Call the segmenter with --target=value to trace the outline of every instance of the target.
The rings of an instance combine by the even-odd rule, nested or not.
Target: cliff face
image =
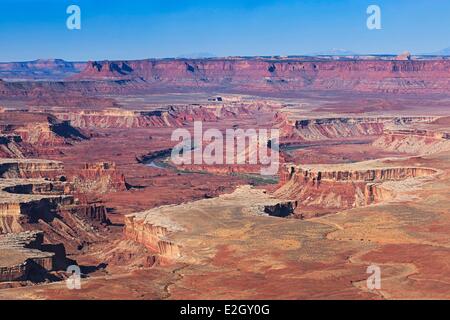
[[[117,109],[108,109],[103,111],[91,112],[62,113],[57,115],[59,119],[70,121],[70,124],[78,128],[86,128],[90,129],[97,128],[134,128],[157,127],[180,127],[186,124],[198,121],[213,122],[223,118],[235,119],[239,117],[252,115],[263,110],[266,111],[269,107],[265,105],[249,104],[251,105],[226,105],[202,106],[196,105],[174,106],[159,109],[161,110],[136,112]]]
[[[285,183],[289,180],[294,179],[294,181],[309,181],[315,185],[319,186],[324,181],[347,182],[351,181],[374,182],[393,181],[431,175],[437,172],[436,170],[429,168],[416,168],[400,167],[384,168],[352,169],[347,169],[343,168],[339,170],[322,169],[304,169],[300,167],[292,166],[288,166],[288,169],[283,171],[281,175],[281,183]]]
[[[180,257],[180,249],[178,245],[171,241],[166,237],[170,232],[175,231],[165,224],[151,223],[142,219],[136,215],[130,215],[125,217],[125,228],[124,232],[126,238],[142,244],[152,252],[156,254],[160,263],[167,263]]]
[[[384,150],[407,153],[426,155],[450,150],[450,134],[447,132],[440,132],[424,130],[409,129],[411,130],[385,130],[381,136],[373,142],[373,146]]]
[[[305,89],[328,90],[348,90],[376,92],[445,92],[450,86],[449,81],[450,61],[377,60],[323,61],[308,61],[297,59],[273,59],[241,58],[225,59],[186,60],[184,59],[160,60],[120,61],[110,61],[90,62],[82,72],[72,78],[76,80],[134,80],[145,81],[147,86],[158,85],[188,87],[224,87],[242,90],[285,91],[291,91]]]
[[[4,135],[0,135],[0,157],[5,158],[24,158],[24,153],[26,153],[26,150],[23,150],[23,146],[21,145],[22,139],[19,135],[11,134],[2,134]]]
[[[71,193],[73,188],[71,184],[61,179],[63,171],[62,163],[54,161],[23,159],[2,159],[0,165],[0,234],[18,233],[27,230],[40,230],[45,232],[48,243],[57,244],[64,243],[69,250],[74,250],[83,243],[97,240],[99,236],[91,227],[93,221],[98,223],[98,228],[102,224],[108,224],[109,222],[106,216],[106,209],[100,205],[80,204]]]
[[[291,121],[280,115],[276,115],[275,120],[281,129],[282,135],[288,138],[292,137],[298,139],[309,141],[314,141],[330,139],[338,139],[365,136],[378,136],[382,135],[386,127],[396,127],[401,128],[406,125],[420,123],[429,123],[437,119],[434,117],[354,117],[306,119]]]
[[[196,120],[201,121],[213,121],[217,120],[216,114],[211,110],[205,108],[192,106],[192,108],[174,107],[170,107],[166,110],[146,112],[136,112],[117,110],[108,110],[101,112],[90,112],[68,113],[58,115],[62,119],[69,120],[75,126],[81,128],[132,128],[155,127],[176,127],[181,126],[187,122]]]
[[[337,210],[367,205],[395,198],[395,189],[385,187],[382,183],[389,182],[400,182],[407,179],[430,176],[438,172],[434,169],[430,168],[400,167],[366,167],[362,166],[358,169],[358,165],[338,166],[340,168],[333,168],[335,165],[308,167],[303,168],[299,166],[286,165],[280,173],[280,187],[275,194],[281,197],[297,200],[300,206],[332,209]]]
[[[70,62],[59,59],[48,59],[50,60],[41,59],[39,60],[24,62],[18,62],[0,63],[0,78],[5,79],[18,80],[22,79],[37,80],[50,79],[54,80],[63,79],[69,76],[74,75],[81,71],[86,67],[86,63],[80,62]]]
[[[61,257],[52,252],[48,252],[43,244],[44,238],[43,232],[39,231],[33,231],[14,234],[0,235],[0,249],[2,253],[0,260],[0,282],[19,280],[40,280],[39,277],[45,277],[46,272],[54,270],[58,264],[64,263],[64,261],[57,261],[57,259],[65,260],[65,254]]]
[[[61,121],[51,114],[45,113],[22,111],[8,111],[0,110],[0,149],[6,155],[13,157],[21,157],[28,156],[32,154],[40,154],[43,152],[56,152],[54,148],[60,146],[87,139],[79,130],[71,126],[68,121]]]
[[[24,159],[19,161],[13,159],[9,160],[3,158],[0,162],[0,178],[19,178],[23,179],[28,178],[57,178],[63,174],[63,165],[61,162],[40,160],[39,161],[29,160]]]
[[[102,205],[98,205],[94,203],[95,204],[78,204],[69,206],[61,208],[60,210],[67,214],[72,216],[76,216],[93,223],[94,224],[100,224],[109,225],[111,222],[107,216],[107,212],[106,207]]]
[[[347,60],[343,61],[329,60],[307,60],[302,59],[225,58],[221,59],[188,60],[179,59],[126,61],[104,61],[87,63],[85,69],[72,77],[70,81],[12,82],[0,81],[0,96],[41,99],[58,95],[69,97],[103,93],[119,94],[157,90],[180,91],[187,89],[207,92],[218,89],[246,93],[257,92],[273,94],[282,93],[294,93],[304,90],[349,90],[361,92],[394,93],[446,93],[450,87],[450,60]]]
[[[287,217],[293,214],[295,202],[287,201],[273,197],[261,189],[254,189],[247,185],[238,187],[233,193],[221,195],[217,197],[189,202],[178,205],[170,205],[158,207],[146,211],[130,214],[125,217],[125,238],[142,244],[157,257],[157,261],[168,263],[174,262],[207,265],[211,263],[210,258],[200,257],[198,249],[206,242],[209,247],[209,241],[217,239],[221,243],[228,237],[234,241],[238,238],[244,242],[248,229],[238,229],[243,226],[240,218],[233,226],[225,231],[215,229],[215,236],[204,239],[205,231],[217,218],[205,219],[205,216],[209,216],[215,212],[220,212],[222,217],[227,217],[226,219],[236,218],[234,214],[241,215],[253,223],[257,216]]]
[[[295,94],[303,90],[328,90],[337,91],[348,90],[360,92],[393,93],[446,93],[450,88],[450,60],[337,60],[302,59],[224,58],[191,60],[181,59],[88,62],[83,71],[64,81],[18,82],[0,81],[0,96],[7,97],[35,99],[45,99],[56,96],[73,97],[82,98],[87,95],[106,94],[121,94],[157,90],[178,92],[185,90],[193,90],[207,92],[218,90],[246,93],[285,94]]]
[[[98,194],[116,191],[122,191],[127,189],[124,175],[118,172],[114,163],[108,162],[102,162],[98,163],[86,163],[81,170],[74,172],[67,171],[69,175],[73,175],[71,181],[76,191],[84,193],[98,193]]]

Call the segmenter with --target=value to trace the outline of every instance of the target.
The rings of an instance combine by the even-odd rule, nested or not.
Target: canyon
[[[0,176],[0,299],[406,299],[450,298],[447,261],[450,257],[449,242],[450,130],[448,97],[450,60],[414,57],[404,60],[394,57],[242,57],[195,59],[159,59],[70,63],[58,60],[0,64]],[[261,164],[176,164],[170,156],[179,141],[170,139],[175,129],[195,130],[194,122],[202,122],[204,130],[215,129],[224,134],[227,129],[278,129],[280,134],[278,171],[272,176],[261,175]],[[371,290],[366,287],[367,267],[373,263],[383,269],[382,290]],[[78,265],[82,271],[81,291],[66,288],[67,266]],[[255,152],[248,147],[243,151],[247,156]]]

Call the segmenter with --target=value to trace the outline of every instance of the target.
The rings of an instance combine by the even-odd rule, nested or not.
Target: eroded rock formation
[[[381,136],[386,128],[402,128],[407,125],[421,123],[430,123],[436,120],[438,117],[354,117],[306,119],[300,120],[290,121],[284,116],[277,114],[274,120],[278,122],[283,134],[287,138],[294,138],[307,141],[313,141],[329,139],[339,139],[364,136]]]
[[[142,244],[157,256],[160,263],[168,263],[179,258],[181,254],[179,245],[172,241],[167,237],[170,233],[182,230],[180,227],[173,223],[168,219],[158,214],[153,215],[151,210],[148,212],[139,213],[126,216],[125,221],[125,236],[126,238]]]
[[[115,163],[111,162],[99,162],[97,163],[87,163],[79,170],[73,171],[67,171],[68,174],[74,188],[77,192],[84,193],[96,193],[98,194],[117,191],[122,191],[127,189],[127,185],[123,174],[117,171]]]
[[[23,281],[27,280],[38,281],[44,279],[50,271],[56,270],[65,264],[65,255],[64,248],[56,249],[44,244],[44,233],[41,231],[28,231],[20,233],[11,233],[0,236],[0,282],[5,282],[21,280]]]
[[[125,221],[125,235],[126,239],[133,240],[144,245],[156,255],[160,261],[167,263],[179,261],[188,261],[192,263],[198,263],[195,252],[188,252],[182,250],[185,244],[176,242],[176,235],[179,233],[188,233],[193,230],[186,230],[183,225],[188,222],[184,219],[189,219],[190,214],[196,215],[201,214],[218,212],[227,213],[239,212],[246,215],[257,216],[287,217],[292,214],[295,206],[295,202],[281,200],[268,194],[261,190],[255,190],[248,186],[241,186],[232,193],[209,199],[201,200],[179,205],[172,205],[159,207],[146,211],[133,214],[127,215]],[[195,228],[201,230],[203,224],[208,224],[207,219],[203,219]],[[174,222],[176,217],[177,222]]]
[[[108,225],[105,208],[100,205],[86,203],[82,205],[72,194],[74,187],[69,183],[60,178],[63,168],[60,162],[45,160],[17,159],[2,159],[0,165],[1,172],[0,187],[0,234],[22,232],[28,230],[41,230],[45,232],[48,242],[53,244],[64,243],[70,249],[76,248],[84,242],[98,240],[99,236],[91,226],[92,220]]]
[[[304,166],[286,165],[281,173],[280,188],[274,193],[278,196],[297,200],[300,206],[340,210],[355,207],[363,206],[388,200],[394,199],[396,192],[402,191],[401,184],[386,186],[384,182],[399,182],[410,179],[430,176],[436,174],[437,170],[431,168],[409,167],[391,167],[372,161],[344,165],[318,165]]]
[[[277,95],[281,93],[296,94],[301,90],[348,91],[387,93],[446,93],[449,88],[449,80],[450,61],[445,59],[440,60],[386,59],[373,58],[369,59],[346,59],[342,60],[310,58],[238,58],[199,59],[195,60],[179,59],[120,61],[99,61],[87,63],[83,71],[64,81],[14,82],[0,81],[0,96],[31,99],[47,99],[56,96],[77,97],[82,100],[85,95],[138,93],[149,92],[156,90],[177,92],[191,90],[210,92],[220,90],[248,93],[256,92]]]
[[[77,129],[70,125],[69,121],[61,121],[51,114],[40,112],[30,112],[26,110],[20,111],[6,111],[4,110],[0,112],[0,150],[5,156],[16,157],[22,157],[50,153],[57,153],[57,148],[65,145],[69,145],[75,142],[87,139],[85,135]]]
[[[158,127],[180,127],[186,124],[196,121],[211,122],[215,122],[222,118],[235,119],[244,116],[250,116],[262,111],[270,111],[271,107],[264,103],[258,103],[242,104],[238,103],[231,105],[188,105],[170,106],[151,111],[130,111],[119,109],[108,109],[101,111],[89,111],[73,112],[57,114],[58,118],[65,120],[69,120],[72,125],[78,128],[98,129],[113,128],[135,128]]]
[[[56,161],[45,160],[27,159],[0,159],[0,177],[5,178],[20,178],[24,179],[29,178],[49,178],[56,179],[60,177],[63,173],[63,163]]]
[[[450,61],[444,60],[439,61],[429,60],[412,60],[402,57],[401,59],[387,60],[358,60],[340,61],[310,58],[309,61],[297,58],[232,58],[197,60],[150,60],[128,61],[100,61],[88,63],[85,70],[72,79],[97,80],[117,80],[128,81],[129,86],[163,86],[167,88],[178,86],[183,87],[210,88],[225,87],[244,91],[287,92],[302,89],[335,90],[347,90],[381,92],[445,92],[448,88],[448,76],[450,68]]]
[[[373,142],[373,146],[381,149],[405,153],[425,155],[429,154],[442,152],[450,150],[450,134],[446,132],[430,130],[407,129],[403,130],[385,130],[379,138]]]

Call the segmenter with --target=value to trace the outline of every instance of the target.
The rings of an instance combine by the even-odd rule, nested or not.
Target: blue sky
[[[433,52],[450,46],[450,0],[327,0],[243,0],[211,1],[189,0],[184,1],[164,0],[0,0],[0,61],[22,61],[43,58],[62,58],[68,60],[127,59],[171,57],[200,52],[212,53],[218,56],[241,55],[294,55],[326,51],[335,48],[341,48],[360,53],[398,53],[408,50],[414,53]],[[368,30],[366,26],[366,8],[372,4],[380,5],[382,12],[382,30]],[[72,4],[80,5],[82,15],[82,29],[70,31],[66,27],[66,8]]]

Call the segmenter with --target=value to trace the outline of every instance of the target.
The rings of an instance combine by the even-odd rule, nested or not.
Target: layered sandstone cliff
[[[165,263],[175,260],[181,256],[179,244],[169,239],[168,235],[172,233],[183,229],[173,223],[168,219],[159,214],[157,209],[125,216],[125,227],[124,231],[126,239],[129,239],[144,245],[146,247],[157,256],[160,263]]]
[[[288,93],[295,94],[303,90],[351,91],[387,93],[446,93],[450,87],[449,81],[450,61],[445,59],[439,60],[356,59],[341,60],[285,58],[219,58],[194,60],[184,59],[158,59],[126,61],[99,61],[87,63],[85,69],[71,78],[71,81],[12,82],[0,81],[0,96],[34,99],[38,97],[48,97],[59,95],[82,97],[86,95],[105,94],[121,94],[137,92],[148,92],[155,89],[176,92],[185,90],[208,91],[224,90],[243,93],[262,92],[269,94]]]
[[[0,165],[1,172],[0,179],[0,234],[22,232],[28,230],[44,230],[48,242],[55,244],[64,243],[71,251],[86,242],[98,240],[99,236],[92,227],[92,222],[97,222],[101,224],[109,224],[106,214],[106,209],[101,205],[81,203],[72,195],[74,187],[70,182],[66,182],[61,175],[63,168],[60,162],[44,160],[20,159],[2,159]]]
[[[401,183],[406,180],[431,176],[438,172],[432,168],[410,167],[392,167],[372,161],[342,165],[305,165],[301,166],[291,165],[286,165],[280,173],[280,188],[274,193],[278,196],[297,200],[299,205],[306,207],[312,207],[339,210],[367,205],[384,201],[394,199],[397,193],[403,189]]]
[[[114,162],[100,162],[96,163],[85,163],[82,168],[73,172],[67,171],[74,190],[81,193],[94,193],[99,194],[117,191],[123,191],[127,189],[127,186],[124,175],[117,170]]]
[[[372,146],[385,150],[414,154],[424,155],[442,152],[450,150],[450,134],[447,132],[432,130],[406,129],[404,130],[385,130],[381,136],[373,142]]]
[[[18,135],[14,134],[1,134],[0,137],[0,157],[5,158],[24,158],[25,156],[26,151],[23,147],[21,143],[22,142],[22,138]]]
[[[0,159],[0,178],[19,178],[23,179],[28,178],[59,178],[63,173],[64,168],[62,163],[57,161],[30,159]]]
[[[314,141],[330,139],[339,139],[366,136],[379,136],[383,134],[385,129],[392,128],[396,128],[400,129],[412,124],[424,124],[434,122],[438,117],[427,116],[403,117],[349,117],[290,120],[285,116],[278,113],[275,117],[275,122],[277,122],[285,138],[293,138],[308,141]]]
[[[243,217],[251,219],[262,219],[270,224],[270,219],[277,219],[291,216],[296,206],[295,202],[279,199],[260,189],[254,189],[249,186],[240,186],[234,192],[216,197],[175,205],[162,206],[145,211],[127,215],[125,221],[125,238],[145,245],[155,256],[157,261],[167,263],[174,262],[205,265],[211,262],[207,259],[214,257],[215,253],[207,248],[210,241],[223,241],[228,238],[234,241],[245,241],[250,234],[253,223],[242,225],[241,221]],[[228,229],[215,228],[205,236],[205,232],[217,221],[215,214],[225,221],[232,223],[232,227]]]
[[[224,58],[220,59],[189,60],[183,59],[124,61],[98,61],[88,63],[85,70],[74,77],[74,79],[93,80],[112,80],[145,81],[146,86],[164,85],[166,87],[174,86],[187,87],[225,87],[243,90],[288,91],[303,89],[334,90],[346,90],[388,92],[443,92],[449,88],[449,81],[450,61],[396,59],[392,60],[356,60],[340,61],[312,59],[308,60],[291,58],[284,59],[268,58]]]
[[[180,127],[184,125],[195,121],[214,122],[224,118],[231,119],[237,119],[238,117],[249,116],[262,112],[271,111],[271,107],[265,103],[251,103],[247,104],[233,103],[235,104],[211,105],[181,105],[164,107],[153,111],[130,111],[116,108],[106,109],[102,111],[93,111],[67,112],[56,114],[59,119],[70,121],[70,124],[78,128],[96,129],[115,128],[135,128],[158,127]]]
[[[87,139],[85,135],[77,129],[70,125],[69,121],[61,121],[51,114],[38,112],[30,112],[26,110],[16,111],[8,111],[2,110],[0,113],[0,150],[5,156],[16,157],[24,157],[37,154],[42,154],[56,152],[58,147],[65,145],[69,145],[75,142]]]
[[[56,268],[58,263],[57,259],[65,259],[65,255],[57,257],[54,252],[46,251],[44,243],[44,235],[42,231],[28,231],[26,232],[0,235],[0,250],[2,254],[0,256],[0,282],[22,280],[38,280],[48,272]]]
[[[361,164],[350,164],[346,165],[319,165],[287,166],[288,169],[281,174],[281,183],[284,183],[289,180],[294,179],[296,180],[301,179],[310,181],[314,184],[320,185],[321,181],[327,181],[344,182],[351,181],[378,182],[398,180],[402,180],[408,178],[412,178],[430,175],[436,173],[436,169],[426,168],[394,167],[374,167],[376,168],[365,167]]]

